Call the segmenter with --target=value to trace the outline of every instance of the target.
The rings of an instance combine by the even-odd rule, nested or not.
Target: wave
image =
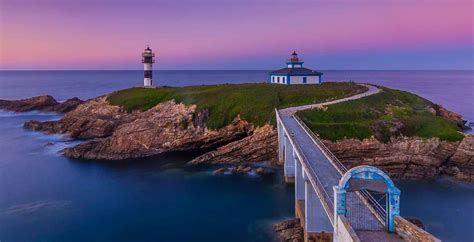
[[[56,116],[59,118],[63,115],[53,112],[41,112],[37,111],[21,112],[16,112],[10,111],[0,110],[0,117],[13,117],[32,116],[43,116],[41,117],[48,116]]]
[[[28,214],[36,212],[41,210],[48,209],[61,209],[65,208],[71,204],[71,202],[66,200],[38,200],[40,201],[36,201],[28,203],[13,205],[1,212],[3,214]]]

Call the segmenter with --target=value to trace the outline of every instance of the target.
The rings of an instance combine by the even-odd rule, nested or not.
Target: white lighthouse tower
[[[149,87],[153,85],[152,74],[152,65],[155,61],[154,59],[155,55],[149,47],[148,45],[147,47],[142,54],[142,62],[144,65],[144,85],[145,87]]]

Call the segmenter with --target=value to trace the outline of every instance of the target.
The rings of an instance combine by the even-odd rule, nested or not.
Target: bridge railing
[[[299,155],[300,154],[301,155],[303,160],[306,162],[302,162],[302,166],[303,165],[305,169],[303,170],[309,170],[312,174],[310,175],[308,176],[309,178],[314,180],[314,184],[318,189],[321,194],[319,194],[319,197],[324,200],[324,203],[322,203],[325,208],[326,211],[327,209],[327,213],[332,215],[334,211],[333,212],[333,207],[329,206],[327,207],[324,205],[333,204],[333,202],[331,198],[324,188],[323,183],[319,180],[318,176],[314,175],[313,174],[316,174],[312,166],[308,166],[309,159],[306,157],[300,146],[296,141],[294,145]],[[330,220],[334,223],[338,221],[333,221],[333,217],[329,216]]]
[[[324,188],[323,184],[315,174],[316,174],[312,166],[307,165],[309,161],[309,160],[306,156],[302,150],[301,146],[296,142],[292,142],[295,149],[296,149],[296,153],[300,155],[302,160],[301,163],[304,168],[303,170],[308,170],[311,174],[308,175],[308,179],[311,181],[312,180],[311,184],[312,184],[317,187],[317,189],[315,188],[316,192],[320,198],[324,200],[323,206],[327,213],[330,220],[333,224],[338,221],[333,221],[333,216],[331,216],[333,213],[333,207],[329,206],[325,206],[325,204],[333,204],[333,202],[331,198]],[[293,139],[293,134],[292,134],[283,126],[286,131],[290,137],[290,139]],[[276,109],[275,108],[275,112],[277,116],[277,120],[279,120],[280,119],[278,110]]]
[[[293,117],[305,131],[309,134],[313,141],[330,159],[334,165],[341,175],[345,174],[348,170],[342,163],[327,147],[302,120],[295,114]],[[364,201],[367,204],[372,208],[371,210],[380,222],[385,226],[386,216],[386,210],[379,203],[376,198],[373,197],[368,191],[364,190],[365,191],[359,191],[358,194]]]

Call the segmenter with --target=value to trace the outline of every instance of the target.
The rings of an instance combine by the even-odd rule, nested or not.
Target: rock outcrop
[[[458,167],[459,169],[455,176],[464,180],[472,181],[474,163],[472,159],[474,151],[473,136],[468,136],[461,142],[456,142],[442,141],[436,138],[425,139],[414,137],[406,137],[392,138],[390,142],[386,143],[382,143],[375,139],[366,139],[362,140],[352,139],[347,139],[335,142],[324,141],[327,147],[349,168],[361,165],[368,165],[375,166],[383,170],[394,179],[416,179],[431,178],[443,173],[447,169],[454,166]]]
[[[304,240],[304,230],[301,226],[300,224],[300,220],[297,218],[294,219],[286,220],[282,222],[276,223],[272,226],[277,234],[279,241],[290,242],[303,242]]]
[[[277,161],[277,132],[272,125],[267,124],[254,130],[251,135],[240,140],[235,141],[220,147],[214,151],[208,152],[196,158],[189,162],[191,164],[200,164],[204,163],[211,164],[224,164],[249,163],[267,161],[275,165]]]
[[[119,107],[108,105],[103,98],[88,104],[82,105],[73,112],[67,114],[62,120],[55,122],[46,122],[39,125],[39,130],[50,131],[59,131],[76,137],[88,139],[102,137],[106,138],[94,139],[63,151],[65,155],[72,158],[87,159],[117,160],[144,157],[159,154],[164,152],[214,148],[245,137],[253,130],[253,125],[236,117],[232,123],[220,129],[214,130],[206,128],[206,111],[196,112],[196,105],[177,104],[173,101],[164,102],[144,112],[130,113],[123,112]]]
[[[459,145],[456,150],[456,151],[449,159],[446,170],[450,169],[451,171],[455,170],[451,175],[455,176],[457,179],[462,180],[474,182],[474,136],[467,136]]]
[[[456,123],[458,127],[462,130],[468,130],[472,129],[470,127],[466,125],[467,121],[463,119],[462,115],[459,114],[455,112],[450,111],[439,105],[436,105],[436,109],[437,109],[435,113],[436,115],[452,121]]]
[[[24,124],[24,127],[27,128],[48,133],[56,133],[65,134],[73,138],[88,139],[106,137],[110,136],[117,127],[121,124],[132,121],[136,115],[126,113],[119,107],[108,104],[105,97],[97,97],[99,98],[92,99],[78,106],[73,111],[66,113],[62,119],[58,121],[49,121],[45,122],[29,121]]]
[[[48,112],[56,112],[65,113],[73,110],[80,104],[84,102],[78,98],[73,98],[69,99],[62,103],[58,102],[51,96],[46,95],[44,96],[38,96],[26,99],[18,100],[0,100],[0,108],[8,111],[21,112],[35,111]]]

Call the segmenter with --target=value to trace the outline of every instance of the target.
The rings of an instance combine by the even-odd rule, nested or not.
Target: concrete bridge
[[[369,89],[364,93],[341,99],[323,103],[289,108],[276,111],[279,149],[279,158],[284,164],[285,181],[294,182],[295,190],[295,214],[300,220],[305,232],[305,241],[440,241],[435,237],[399,216],[400,193],[391,180],[383,171],[371,166],[361,166],[348,170],[325,146],[321,141],[294,113],[300,110],[315,108],[361,98],[381,92],[376,86],[365,85]]]

